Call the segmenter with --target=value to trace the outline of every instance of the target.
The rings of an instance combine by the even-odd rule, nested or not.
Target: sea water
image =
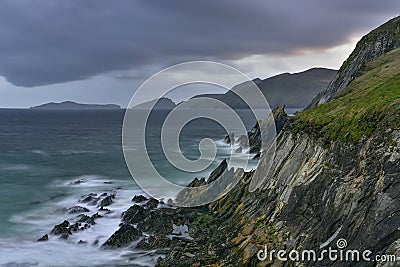
[[[153,266],[158,256],[154,252],[136,251],[133,247],[111,250],[101,249],[101,245],[117,230],[121,219],[121,213],[133,204],[131,200],[134,195],[143,194],[130,175],[124,160],[121,138],[124,110],[66,111],[24,110],[0,110],[0,266],[122,266]],[[204,119],[191,122],[183,129],[180,138],[180,146],[185,156],[194,159],[199,156],[198,143],[205,137],[215,140],[218,148],[217,158],[209,168],[200,173],[188,173],[180,172],[168,164],[159,145],[160,126],[168,111],[155,111],[154,120],[146,127],[146,143],[153,163],[161,173],[174,183],[185,185],[196,177],[206,177],[222,160],[230,155],[232,148],[221,141],[227,133],[217,123]],[[77,205],[86,207],[90,210],[89,215],[99,212],[96,207],[84,205],[78,202],[80,197],[88,193],[117,193],[114,202],[109,208],[112,213],[100,212],[104,217],[97,219],[95,225],[86,230],[75,233],[66,240],[50,235],[49,242],[35,242],[39,238],[50,231],[54,226],[66,220],[73,221],[77,214],[67,214],[66,209]],[[246,111],[240,111],[248,130],[254,125],[255,119]],[[258,162],[250,162],[249,168],[255,168]],[[81,240],[87,243],[76,244]],[[243,154],[238,156],[249,157]]]

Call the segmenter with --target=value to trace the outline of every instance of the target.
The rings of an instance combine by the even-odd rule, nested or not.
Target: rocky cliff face
[[[314,250],[318,253],[325,248],[337,249],[337,241],[344,238],[347,242],[346,250],[372,251],[371,259],[376,255],[391,255],[400,256],[400,126],[399,122],[400,106],[400,52],[398,38],[400,18],[396,18],[364,37],[348,60],[344,64],[341,72],[331,84],[330,91],[325,93],[329,103],[315,107],[288,120],[278,137],[276,154],[270,171],[265,177],[265,167],[269,159],[263,154],[256,172],[243,173],[242,178],[233,190],[198,216],[199,220],[208,222],[189,224],[189,228],[195,238],[198,250],[189,252],[194,256],[189,259],[182,254],[167,253],[166,259],[159,259],[158,266],[188,265],[199,266],[210,264],[218,266],[383,266],[384,263],[357,261],[312,261],[301,262],[272,260],[260,261],[256,255],[266,245],[269,250]],[[248,189],[251,179],[264,181],[256,191],[250,193]],[[197,255],[209,255],[205,261]],[[334,100],[340,92],[342,97]],[[181,246],[181,251],[185,251],[187,247]],[[393,263],[386,266],[398,266]]]
[[[250,180],[263,172],[245,173],[237,186],[222,199],[208,207],[209,211],[196,215],[200,218],[208,218],[201,224],[189,224],[189,229],[196,238],[198,251],[191,251],[192,255],[208,254],[207,262],[194,256],[189,259],[183,255],[181,260],[168,254],[166,259],[158,261],[160,266],[171,266],[184,263],[199,264],[212,263],[216,266],[265,266],[271,264],[275,266],[292,266],[294,262],[266,261],[259,261],[256,253],[266,245],[271,249],[301,250],[308,249],[319,251],[325,246],[336,248],[337,239],[344,238],[348,243],[347,249],[370,250],[375,254],[399,254],[398,243],[400,239],[399,223],[400,219],[400,129],[378,134],[357,144],[333,142],[329,148],[324,147],[314,138],[307,135],[293,135],[289,124],[279,137],[277,145],[277,153],[271,171],[260,188],[251,194],[248,190]],[[351,263],[322,261],[318,263],[314,262],[302,263],[308,266],[347,266]],[[366,262],[352,262],[351,265],[366,266]],[[263,168],[263,163],[266,159],[262,157],[259,168]],[[185,246],[178,247],[184,252]]]
[[[347,242],[346,250],[371,251],[371,260],[377,255],[400,255],[400,75],[400,48],[396,49],[399,17],[363,38],[364,42],[344,64],[342,76],[332,83],[332,91],[328,95],[333,98],[341,91],[342,97],[314,107],[291,118],[285,118],[285,123],[277,139],[275,156],[270,171],[266,172],[269,155],[261,153],[259,165],[254,172],[245,172],[240,169],[223,173],[238,182],[224,197],[206,207],[173,209],[169,208],[151,210],[133,206],[127,213],[129,218],[140,219],[138,229],[150,236],[141,240],[137,248],[145,250],[158,249],[158,253],[166,255],[158,260],[156,266],[381,266],[385,263],[358,261],[330,261],[327,257],[322,261],[279,261],[276,256],[263,261],[258,258],[261,249],[292,251],[315,250],[317,254],[329,247],[337,250],[337,241],[344,238]],[[263,181],[255,192],[248,191],[252,180]],[[172,236],[178,227],[184,227],[188,231],[177,236]],[[190,185],[196,187],[207,182],[203,179],[195,181]],[[198,197],[207,197],[208,192],[199,191]],[[195,201],[193,197],[183,193],[183,197]],[[393,24],[395,31],[385,31],[386,27],[392,28]],[[379,57],[386,50],[393,50]],[[120,238],[113,242],[120,245]]]
[[[396,17],[371,32],[362,38],[357,44],[356,48],[349,57],[343,64],[327,88],[327,89],[318,94],[313,100],[311,106],[325,103],[337,97],[346,86],[356,78],[362,74],[365,64],[386,53],[400,46],[400,17]]]

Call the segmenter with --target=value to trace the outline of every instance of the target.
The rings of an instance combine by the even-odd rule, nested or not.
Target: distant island
[[[41,105],[32,107],[29,109],[42,110],[88,110],[93,109],[102,110],[100,109],[115,110],[120,109],[122,108],[118,105],[114,104],[83,104],[70,101],[63,101],[65,102],[58,103],[50,102],[52,103],[48,103]]]

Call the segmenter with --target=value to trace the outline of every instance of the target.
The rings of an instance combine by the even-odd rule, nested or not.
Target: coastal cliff
[[[314,107],[288,120],[284,128],[278,136],[276,154],[270,171],[266,177],[256,177],[263,175],[266,161],[266,155],[262,155],[256,172],[245,173],[235,188],[217,202],[212,204],[192,223],[188,222],[190,232],[197,242],[197,251],[183,245],[169,251],[164,259],[159,259],[158,266],[203,266],[208,264],[212,266],[293,266],[297,264],[309,266],[373,266],[380,263],[330,261],[297,263],[274,260],[259,261],[257,254],[265,245],[270,249],[301,250],[308,249],[319,250],[328,246],[335,247],[338,239],[347,239],[347,249],[370,250],[375,255],[400,255],[398,243],[400,239],[399,221],[400,193],[400,127],[399,123],[400,105],[400,50],[383,47],[382,53],[366,58],[362,64],[353,65],[353,72],[359,75],[351,81],[341,81],[346,85],[335,98],[330,98],[328,103]],[[352,62],[355,54],[370,54],[368,48],[375,47],[375,35],[379,30],[363,38],[347,62]],[[265,182],[254,192],[248,192],[250,180],[261,178]],[[380,37],[394,48],[397,42],[390,31]],[[398,29],[398,18],[383,26]],[[185,255],[188,250],[192,258]],[[366,51],[356,51],[367,47]]]
[[[268,155],[261,152],[258,168],[250,173],[240,169],[229,169],[225,161],[206,179],[195,179],[188,187],[198,187],[212,181],[218,182],[222,175],[226,175],[239,182],[227,194],[212,204],[195,208],[174,208],[158,200],[136,195],[132,200],[134,204],[122,214],[119,229],[102,245],[102,249],[112,249],[129,246],[158,258],[156,266],[376,266],[384,266],[384,263],[357,261],[348,262],[323,260],[319,261],[281,261],[275,258],[259,259],[258,254],[266,247],[270,250],[312,250],[319,251],[327,247],[336,248],[338,240],[346,240],[346,250],[371,251],[371,258],[376,255],[391,255],[400,256],[400,179],[400,48],[396,48],[398,41],[399,18],[396,18],[362,39],[334,81],[326,103],[314,106],[292,117],[281,114],[275,153],[271,167],[267,173]],[[84,218],[77,225],[66,222],[56,226],[51,234],[67,238],[75,231],[86,231],[98,216]],[[195,197],[207,197],[208,192],[198,191],[198,196],[191,196],[182,191],[179,197],[195,202]],[[95,199],[97,205],[103,209],[116,195],[106,195],[104,199]],[[376,46],[376,33],[382,40],[386,40],[382,53],[370,48]],[[257,128],[247,136],[256,149],[259,137]],[[253,179],[263,181],[253,193],[248,190]],[[394,33],[381,29],[395,29]],[[229,142],[235,138],[229,135]]]

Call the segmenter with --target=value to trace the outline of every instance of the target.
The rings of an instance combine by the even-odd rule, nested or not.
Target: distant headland
[[[40,105],[32,107],[29,109],[42,110],[86,110],[95,109],[100,110],[104,109],[111,110],[117,110],[122,108],[118,105],[114,104],[86,104],[78,103],[70,101],[63,101],[65,102],[57,103],[53,102]]]

